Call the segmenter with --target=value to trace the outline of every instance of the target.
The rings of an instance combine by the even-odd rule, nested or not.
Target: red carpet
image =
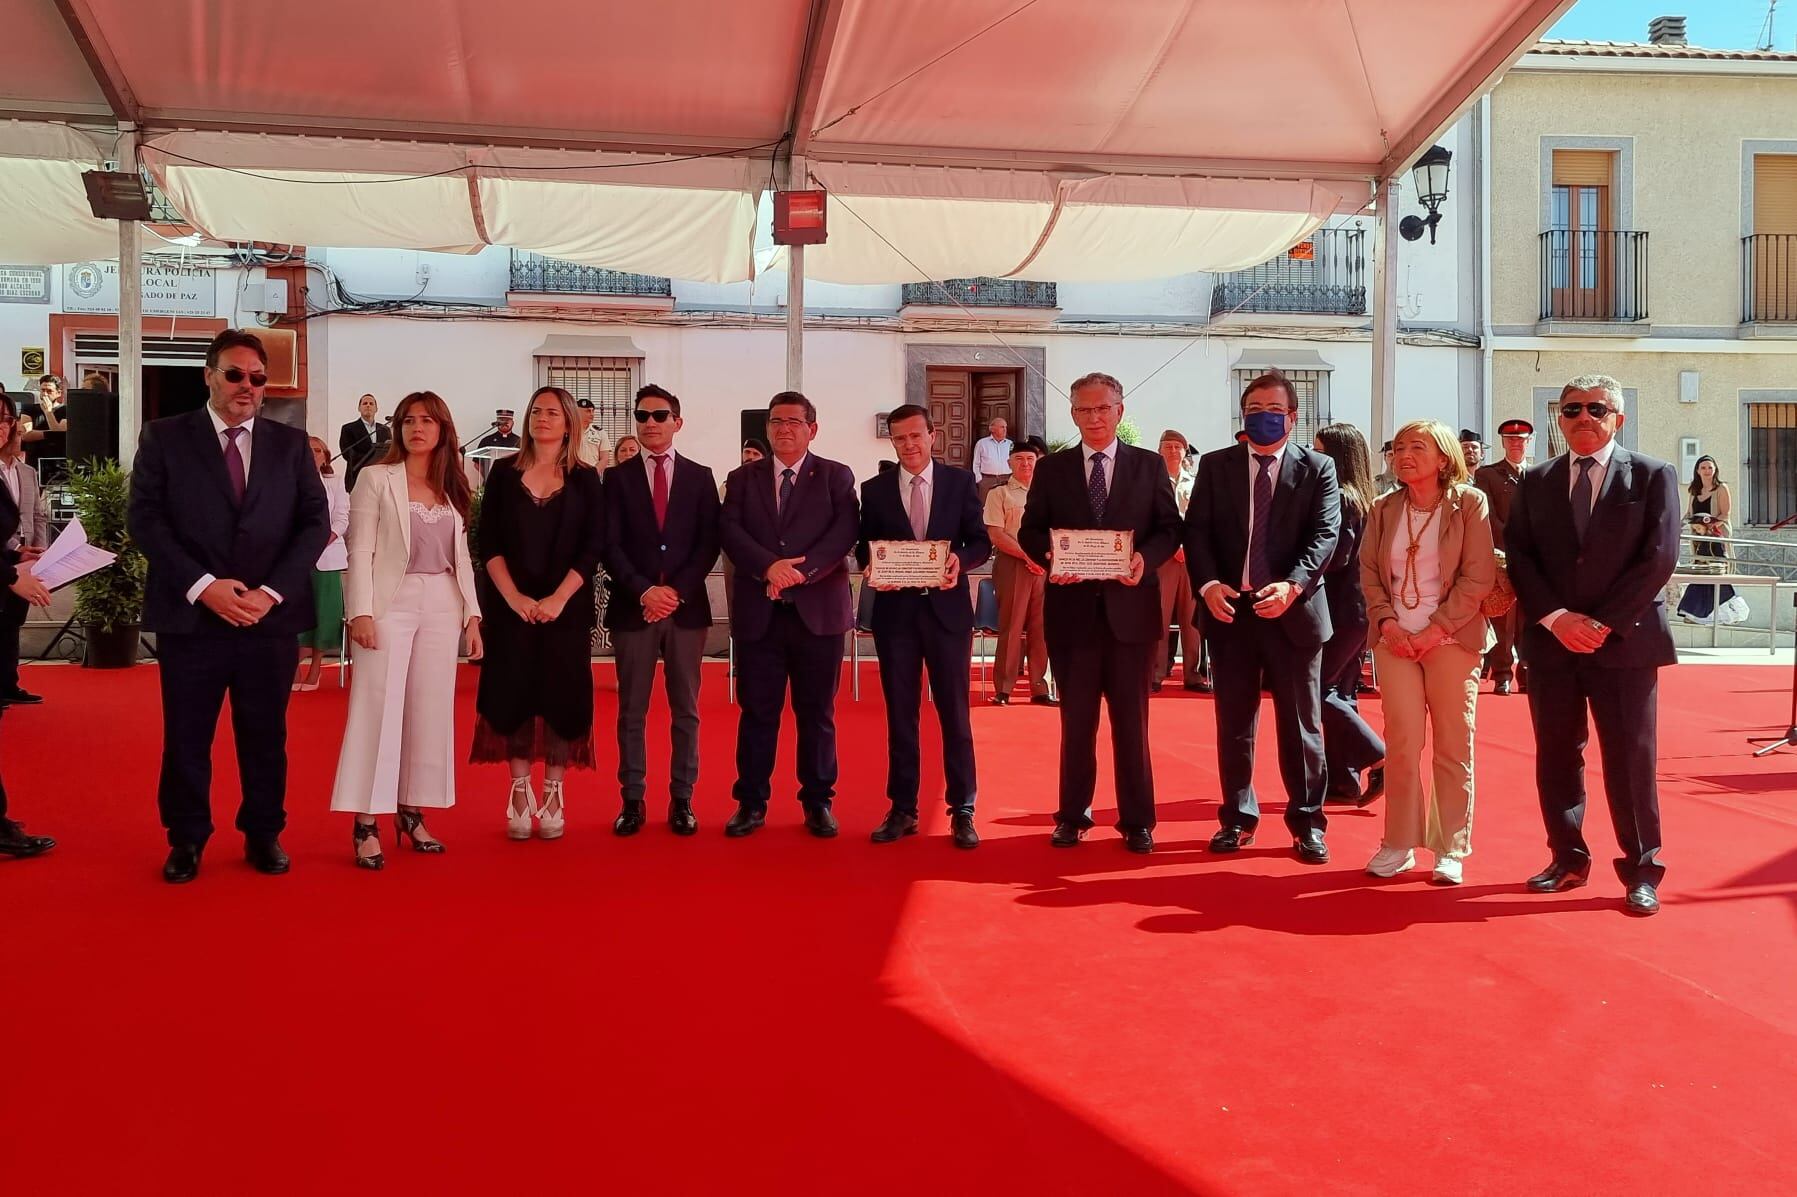
[[[19,816],[63,842],[49,858],[0,862],[0,1190],[10,1194],[232,1192],[983,1193],[1790,1192],[1797,1189],[1797,1135],[1788,1104],[1797,1065],[1797,754],[1752,761],[1742,738],[1784,723],[1786,671],[1691,665],[1665,674],[1661,718],[1668,880],[1659,918],[1624,917],[1602,802],[1593,800],[1594,885],[1561,898],[1527,895],[1518,883],[1544,862],[1524,698],[1482,700],[1475,849],[1459,891],[1364,876],[1381,825],[1377,809],[1332,817],[1333,866],[1298,866],[1272,817],[1258,846],[1233,859],[1207,855],[1216,790],[1210,700],[1174,694],[1153,703],[1162,824],[1154,857],[1130,857],[1105,827],[1076,851],[1049,848],[1057,721],[1044,708],[979,708],[982,848],[955,852],[934,809],[922,837],[878,848],[865,841],[883,810],[883,725],[871,666],[860,704],[841,698],[843,838],[819,843],[800,830],[787,749],[769,827],[746,843],[723,839],[735,728],[720,669],[708,665],[701,837],[678,841],[658,823],[630,842],[609,835],[616,791],[609,773],[576,777],[566,839],[513,845],[502,835],[503,780],[493,768],[463,770],[459,808],[431,821],[451,850],[437,859],[394,851],[378,876],[351,868],[347,819],[326,811],[345,699],[334,688],[295,697],[289,877],[255,876],[240,859],[229,748],[221,749],[216,836],[197,884],[163,886],[153,794],[160,738],[154,667],[112,675],[46,665],[26,676],[50,703],[4,716],[4,773]],[[600,668],[600,722],[609,732],[615,702],[609,668]],[[464,671],[462,737],[474,680]],[[1278,792],[1268,750],[1262,792]]]

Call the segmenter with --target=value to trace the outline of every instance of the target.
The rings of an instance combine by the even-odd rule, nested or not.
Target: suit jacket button
[[[664,553],[668,551],[667,546],[664,544],[660,546],[659,545],[660,551]]]
[[[782,539],[778,542],[781,548],[786,548],[786,541]]]

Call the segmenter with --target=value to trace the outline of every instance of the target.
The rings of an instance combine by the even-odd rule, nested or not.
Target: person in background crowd
[[[612,453],[612,467],[623,464],[638,457],[641,451],[641,443],[636,436],[627,434],[619,439]]]
[[[994,552],[992,576],[999,613],[994,663],[992,704],[1008,705],[1015,682],[1027,663],[1032,705],[1056,705],[1047,688],[1047,658],[1043,613],[1046,570],[1028,557],[1016,540],[1037,463],[1045,454],[1036,440],[1014,444],[1008,462],[1010,476],[1004,485],[986,494],[983,516]]]
[[[80,389],[101,392],[111,392],[111,382],[107,375],[96,371],[90,371],[84,375]]]
[[[1674,467],[1617,445],[1615,437],[1626,421],[1622,386],[1608,375],[1582,375],[1562,388],[1557,418],[1569,452],[1526,471],[1506,526],[1507,566],[1523,612],[1522,653],[1530,668],[1529,704],[1535,734],[1537,784],[1553,861],[1526,884],[1534,892],[1562,892],[1586,884],[1591,860],[1581,829],[1586,802],[1584,761],[1589,719],[1596,727],[1608,804],[1622,856],[1616,862],[1628,913],[1645,916],[1658,912],[1662,838],[1656,779],[1658,670],[1677,656],[1661,597],[1679,556],[1680,510]]]
[[[455,802],[454,708],[457,655],[465,632],[471,659],[482,657],[481,620],[464,522],[471,500],[453,420],[443,399],[429,391],[406,395],[393,412],[397,435],[380,462],[367,464],[353,496],[348,581],[349,633],[355,645],[355,666],[331,809],[354,814],[352,849],[357,867],[378,871],[383,865],[377,816],[394,814],[396,845],[408,837],[418,853],[443,853],[444,845],[425,828],[424,810],[450,808]]]
[[[731,620],[734,607],[734,584],[735,568],[728,556],[721,556],[721,569],[727,621]],[[765,442],[755,437],[749,437],[742,442],[739,465],[746,465],[763,460],[770,454]],[[725,499],[730,475],[727,474],[717,487],[720,504]]]
[[[1360,715],[1357,702],[1363,656],[1367,645],[1367,611],[1359,574],[1364,525],[1375,500],[1367,444],[1358,427],[1339,422],[1318,429],[1313,447],[1334,462],[1340,491],[1340,532],[1336,550],[1325,570],[1324,592],[1331,623],[1331,635],[1324,645],[1320,669],[1322,692],[1321,720],[1327,781],[1326,798],[1365,806],[1377,799],[1384,789],[1385,742]],[[1368,771],[1364,790],[1359,774]]]
[[[977,441],[973,451],[972,470],[978,480],[979,501],[983,503],[987,494],[1005,482],[1009,475],[1009,458],[1014,445],[1007,435],[1008,429],[1007,420],[995,417],[990,422],[987,436]]]
[[[1534,430],[1527,420],[1511,419],[1500,423],[1499,434],[1504,453],[1502,460],[1479,467],[1474,476],[1474,483],[1486,495],[1495,548],[1500,552],[1505,551],[1504,529],[1513,499],[1527,464],[1528,446]],[[1515,652],[1519,615],[1515,606],[1504,615],[1492,620],[1495,643],[1485,662],[1485,670],[1494,680],[1493,694],[1501,696],[1510,694],[1514,683],[1526,691],[1526,669],[1517,665]]]
[[[1202,639],[1196,624],[1196,605],[1182,547],[1157,570],[1164,621],[1171,630],[1165,638],[1165,650],[1156,657],[1152,691],[1157,693],[1172,669],[1176,642],[1182,653],[1184,690],[1209,693],[1210,683],[1204,678]],[[1169,429],[1162,433],[1158,446],[1174,495],[1176,507],[1183,522],[1192,492],[1194,477],[1185,471],[1190,443],[1182,433]]]
[[[392,431],[388,424],[378,418],[378,402],[373,394],[363,394],[358,401],[358,419],[345,423],[339,431],[339,453],[345,469],[343,486],[346,492],[353,489],[361,468],[365,465],[379,459],[392,437]]]
[[[7,587],[7,599],[41,607],[49,605],[50,594],[41,581],[26,568],[36,555],[20,545],[21,512],[10,486],[0,487],[0,583]],[[47,836],[28,834],[20,823],[8,817],[8,796],[0,783],[0,854],[20,858],[41,855],[55,847],[55,840]],[[9,445],[17,443],[17,409],[11,396],[0,388],[0,433]]]
[[[719,502],[711,469],[676,452],[673,441],[683,426],[679,397],[653,383],[637,390],[633,415],[645,453],[614,465],[605,478],[605,533],[601,555],[613,592],[605,610],[615,652],[619,701],[617,724],[621,810],[612,827],[617,836],[633,835],[645,825],[647,762],[645,730],[657,660],[662,661],[665,693],[671,721],[668,824],[677,835],[691,836],[698,830],[691,800],[699,777],[699,700],[702,659],[712,620],[706,579],[719,554]]]
[[[1468,484],[1467,464],[1448,427],[1435,421],[1411,421],[1394,435],[1394,468],[1403,488],[1380,499],[1368,517],[1360,570],[1380,684],[1388,751],[1386,816],[1381,846],[1365,868],[1373,877],[1389,878],[1414,867],[1417,847],[1434,853],[1433,883],[1457,886],[1470,851],[1474,788],[1475,717],[1481,662],[1493,636],[1480,605],[1495,583],[1496,565],[1485,494]],[[1431,784],[1425,784],[1421,765],[1425,736],[1432,744]]]
[[[579,460],[602,473],[613,464],[609,445],[603,430],[595,423],[596,409],[594,402],[589,398],[582,398],[577,401],[578,428],[575,434]]]
[[[0,551],[16,554],[16,564],[28,564],[38,558],[50,541],[48,514],[39,478],[26,461],[22,445],[22,430],[11,395],[0,406],[0,478],[17,513],[14,528]],[[23,688],[19,672],[20,636],[32,602],[11,588],[0,594],[0,706],[38,704],[42,702],[42,697]]]
[[[333,648],[343,651],[344,627],[344,572],[348,566],[347,534],[350,522],[350,499],[342,481],[335,475],[327,445],[318,437],[309,437],[308,441],[324,487],[329,508],[330,538],[312,570],[312,587],[316,614],[314,626],[300,634],[299,643],[303,656],[300,671],[293,684],[294,690],[309,691],[318,689],[326,650]]]
[[[1392,471],[1392,442],[1388,440],[1381,447],[1381,459],[1382,467],[1379,473],[1374,476],[1374,487],[1377,496],[1381,496],[1397,488],[1399,484]]]
[[[491,447],[510,448],[520,448],[521,439],[514,426],[515,412],[507,407],[495,410],[494,429],[483,436],[476,443],[477,448]]]
[[[58,374],[44,374],[39,378],[36,400],[23,405],[17,413],[28,464],[39,473],[42,481],[48,482],[54,479],[43,476],[40,463],[45,457],[60,462],[66,455],[67,413],[64,381]]]
[[[1469,477],[1480,467],[1484,450],[1484,446],[1478,433],[1470,429],[1462,429],[1459,438],[1459,446]]]
[[[483,495],[478,532],[479,549],[498,604],[484,613],[483,638],[487,650],[476,698],[477,721],[470,761],[509,764],[508,836],[516,840],[530,839],[534,819],[540,838],[557,839],[565,830],[564,774],[569,767],[594,768],[591,639],[596,616],[593,595],[604,531],[602,488],[598,471],[580,460],[576,407],[571,394],[559,387],[538,388],[525,412],[529,439],[518,454],[495,464]],[[532,765],[543,762],[544,786],[540,805],[532,786]]]
[[[1696,461],[1688,490],[1690,502],[1686,520],[1692,536],[1711,539],[1697,539],[1693,547],[1693,557],[1699,560],[1726,559],[1728,555],[1727,540],[1731,530],[1728,522],[1732,511],[1732,500],[1728,486],[1721,480],[1715,458],[1705,454]],[[1677,610],[1678,617],[1687,622],[1708,623],[1717,617],[1717,608],[1735,597],[1733,586],[1693,583],[1685,586]]]

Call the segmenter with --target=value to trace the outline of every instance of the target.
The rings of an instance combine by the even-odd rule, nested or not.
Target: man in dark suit
[[[1112,376],[1095,372],[1078,379],[1070,389],[1072,418],[1081,435],[1081,445],[1048,456],[1038,463],[1017,538],[1024,551],[1050,574],[1044,601],[1045,636],[1060,695],[1061,735],[1059,805],[1051,841],[1057,847],[1075,846],[1092,826],[1091,807],[1096,781],[1096,742],[1101,698],[1110,716],[1119,830],[1131,852],[1153,851],[1154,786],[1148,739],[1148,700],[1156,657],[1166,633],[1155,571],[1178,549],[1178,513],[1164,466],[1156,453],[1121,443],[1116,432],[1124,411],[1122,385]],[[1128,574],[1115,580],[1081,581],[1054,570],[1050,530],[1102,529],[1132,532],[1134,546]]]
[[[1562,388],[1557,417],[1570,452],[1525,471],[1504,528],[1508,571],[1522,610],[1521,652],[1530,669],[1528,697],[1535,736],[1538,793],[1553,860],[1527,883],[1536,892],[1559,892],[1585,885],[1591,859],[1581,829],[1585,806],[1584,761],[1589,721],[1596,726],[1608,804],[1622,855],[1616,862],[1630,914],[1652,915],[1659,907],[1661,830],[1656,785],[1657,679],[1659,667],[1676,663],[1676,653],[1661,596],[1678,560],[1681,525],[1677,475],[1670,464],[1624,449],[1613,439],[1626,420],[1621,386],[1606,375],[1584,375]]]
[[[664,686],[672,720],[669,825],[676,834],[691,836],[698,830],[691,803],[699,772],[699,696],[703,655],[711,618],[706,578],[718,558],[720,506],[712,470],[675,452],[673,439],[683,426],[679,397],[652,383],[636,391],[634,412],[641,455],[607,472],[603,559],[611,593],[604,622],[611,633],[619,686],[618,743],[622,809],[612,828],[620,836],[634,835],[645,823],[646,761],[645,725],[657,659],[664,663]]]
[[[838,834],[831,806],[838,774],[833,706],[840,679],[844,635],[852,628],[854,617],[846,560],[857,544],[859,529],[854,477],[847,466],[815,456],[808,449],[817,432],[815,405],[798,391],[787,391],[770,399],[767,426],[773,456],[741,466],[727,478],[719,539],[734,568],[732,625],[741,709],[737,748],[736,811],[724,829],[732,837],[748,836],[763,825],[786,690],[790,683],[797,736],[797,769],[806,827],[824,839]]]
[[[980,484],[972,472],[931,461],[934,429],[926,408],[908,403],[890,412],[887,428],[900,465],[863,483],[861,494],[861,536],[856,558],[869,569],[876,541],[941,541],[946,545],[943,585],[934,589],[881,588],[873,600],[871,620],[887,717],[889,814],[870,838],[879,844],[917,833],[920,778],[919,721],[926,666],[941,729],[952,841],[960,848],[975,848],[979,841],[973,818],[977,787],[968,684],[974,614],[964,578],[992,555],[979,497]]]
[[[1487,496],[1490,522],[1495,549],[1505,551],[1504,531],[1514,497],[1526,468],[1529,442],[1534,430],[1528,420],[1510,419],[1501,423],[1498,432],[1505,456],[1499,461],[1479,467],[1474,476],[1474,484]],[[1486,657],[1485,664],[1494,681],[1493,695],[1503,696],[1511,693],[1513,682],[1518,682],[1526,692],[1526,670],[1518,671],[1515,658],[1515,648],[1519,618],[1518,610],[1514,607],[1504,615],[1491,620],[1497,641]]]
[[[204,375],[210,396],[206,407],[145,425],[131,474],[128,532],[149,560],[143,628],[156,633],[165,731],[158,804],[171,848],[163,874],[173,884],[193,880],[212,829],[209,801],[212,744],[223,700],[229,692],[242,795],[236,825],[245,836],[247,860],[263,873],[286,873],[289,861],[277,838],[285,826],[286,709],[297,660],[297,634],[314,624],[311,570],[330,534],[327,500],[304,431],[261,417],[268,356],[252,333],[229,328],[209,345]]]
[[[373,394],[363,394],[358,403],[359,418],[342,426],[339,439],[340,456],[345,465],[345,488],[353,492],[356,480],[363,466],[379,459],[392,439],[391,429],[385,422],[378,419],[378,404]]]
[[[1299,858],[1308,864],[1328,862],[1323,806],[1327,781],[1321,734],[1320,660],[1332,628],[1322,582],[1339,537],[1339,487],[1331,459],[1289,439],[1299,409],[1296,392],[1286,377],[1274,371],[1251,380],[1240,401],[1248,442],[1207,454],[1201,461],[1184,528],[1187,564],[1206,619],[1215,695],[1219,772],[1224,790],[1220,829],[1210,840],[1211,851],[1230,854],[1253,842],[1260,816],[1252,779],[1263,676],[1273,695],[1281,773],[1288,799],[1285,820]]]

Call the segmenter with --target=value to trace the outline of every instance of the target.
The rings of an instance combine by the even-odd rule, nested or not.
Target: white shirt
[[[330,529],[335,537],[322,551],[315,565],[316,570],[324,572],[342,571],[347,569],[348,555],[346,539],[349,525],[350,511],[349,496],[341,478],[336,475],[320,476],[327,497]]]
[[[776,511],[780,511],[779,496],[783,472],[790,468],[793,472],[792,481],[795,489],[799,479],[803,476],[805,465],[809,455],[808,451],[789,467],[780,461],[777,456],[772,458],[773,466],[773,480]]]
[[[1388,587],[1396,620],[1403,631],[1412,634],[1423,632],[1441,601],[1440,540],[1441,522],[1447,517],[1439,506],[1431,519],[1405,505],[1400,517],[1399,532],[1393,536],[1387,563]],[[1413,577],[1406,585],[1405,574],[1410,528],[1417,528],[1419,535]],[[1412,609],[1399,596],[1406,598],[1413,592],[1419,598],[1418,606]],[[1429,519],[1427,526],[1422,525],[1425,518]]]
[[[998,439],[988,435],[975,443],[973,458],[973,471],[979,475],[993,474],[1003,475],[1010,473],[1008,459],[1013,447],[1013,442],[1009,439]]]
[[[252,417],[238,426],[244,432],[236,438],[239,452],[243,464],[246,487],[250,476],[252,451],[251,444],[256,417]],[[222,458],[231,439],[227,434],[228,425],[209,404],[206,409],[213,426]],[[216,580],[216,576],[209,573],[201,576],[187,592],[186,597],[190,604],[196,603],[206,588]],[[270,596],[277,604],[285,600],[277,591],[265,585],[258,588]]]
[[[1591,497],[1591,507],[1593,511],[1602,490],[1616,445],[1614,437],[1594,453],[1587,455],[1595,464],[1586,468],[1585,474],[1589,481]],[[1569,450],[1567,454],[1569,480],[1568,484],[1569,498],[1573,488],[1577,485],[1580,471],[1577,466],[1579,456]],[[1559,608],[1550,612],[1538,621],[1541,626],[1551,629],[1553,623],[1561,615],[1566,613],[1567,608]]]
[[[917,479],[922,479],[926,521],[926,531],[930,505],[933,500],[933,460],[929,460],[921,472],[914,475],[900,467],[900,492],[901,504],[909,522],[911,498]]]
[[[19,471],[24,459],[20,458],[9,461],[0,460],[0,475],[12,497],[16,506],[20,506],[21,482]],[[7,543],[5,547],[11,549],[18,547],[22,542],[22,537],[15,534]],[[21,523],[28,513],[21,512]]]
[[[591,424],[582,432],[577,451],[578,458],[587,465],[598,468],[610,447],[603,432],[596,422]]]

